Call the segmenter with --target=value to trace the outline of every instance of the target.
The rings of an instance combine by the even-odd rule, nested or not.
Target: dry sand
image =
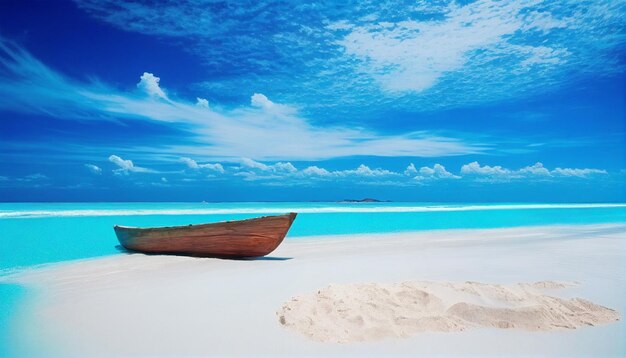
[[[564,314],[573,312],[581,306],[590,314],[569,316],[564,325],[578,326],[583,322],[595,324],[615,319],[615,313],[571,298],[580,297],[623,314],[626,300],[626,225],[551,226],[484,230],[453,230],[374,235],[356,235],[319,238],[288,238],[271,257],[262,260],[242,261],[134,254],[113,256],[41,267],[0,278],[0,282],[24,284],[33,293],[16,313],[10,339],[17,354],[24,357],[235,356],[482,356],[624,356],[626,331],[624,320],[602,325],[549,331],[491,328],[494,321],[520,326],[536,324],[536,319],[527,320],[519,307],[528,304],[531,308],[553,296],[560,298],[538,309],[553,308]],[[331,298],[339,294],[349,295],[348,313],[361,313],[364,325],[377,326],[372,317],[382,319],[385,332],[371,335],[393,337],[402,335],[401,322],[416,318],[415,312],[389,302],[365,315],[352,295],[355,287],[357,292],[374,291],[373,297],[384,296],[384,289],[410,300],[411,294],[429,310],[444,312],[442,329],[412,334],[418,325],[406,325],[403,339],[392,338],[370,341],[367,332],[356,330],[337,340],[351,340],[358,334],[363,341],[341,344],[316,341],[280,324],[275,311],[297,294],[318,291]],[[325,319],[336,327],[344,323],[321,310],[314,320],[323,325]],[[444,332],[454,316],[458,325],[473,329]],[[515,282],[556,281],[518,286]],[[552,317],[540,324],[565,323]],[[364,282],[374,282],[381,286],[352,286]],[[427,304],[421,292],[428,293],[431,303]],[[575,281],[580,285],[568,286],[559,283]],[[285,314],[285,323],[291,324],[293,317]],[[522,299],[503,299],[502,294]],[[406,287],[393,282],[411,282]],[[486,285],[466,281],[491,283]]]
[[[407,282],[392,284],[372,283],[328,286],[312,294],[293,297],[278,310],[277,315],[280,323],[317,341],[342,343],[379,340],[390,337],[405,337],[420,332],[459,332],[470,328],[487,327],[541,331],[560,329],[570,329],[614,322],[620,320],[620,314],[613,310],[580,298],[563,298],[547,295],[537,289],[568,287],[572,284],[549,281],[542,281],[531,284],[504,285],[473,282],[457,283],[435,282]]]

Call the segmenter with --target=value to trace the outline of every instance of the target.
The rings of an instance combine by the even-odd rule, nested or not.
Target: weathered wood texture
[[[264,256],[274,251],[283,240],[296,217],[296,212],[284,215],[260,217],[246,220],[231,221],[208,224],[155,228],[137,228],[118,226],[113,227],[122,246],[129,250],[150,253],[177,254],[199,256],[237,258]]]

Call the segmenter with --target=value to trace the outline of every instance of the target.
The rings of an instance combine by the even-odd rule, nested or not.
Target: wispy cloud
[[[98,175],[102,174],[102,169],[99,167],[93,164],[84,164],[85,167],[92,173]]]
[[[465,139],[442,136],[425,131],[411,132],[399,135],[382,135],[368,129],[337,126],[316,126],[308,119],[298,114],[298,108],[276,103],[258,92],[251,97],[251,104],[228,109],[213,109],[197,105],[193,102],[173,98],[161,87],[159,78],[150,73],[143,73],[138,84],[140,92],[123,92],[99,83],[81,83],[71,80],[47,67],[22,49],[3,41],[0,48],[4,54],[0,59],[0,108],[22,111],[36,111],[63,118],[87,119],[120,118],[186,125],[190,132],[189,137],[200,144],[191,147],[169,146],[167,152],[216,157],[250,157],[258,159],[296,159],[313,160],[358,155],[387,156],[412,156],[423,157],[474,154],[485,152],[489,147],[478,143],[471,143]]]
[[[46,175],[39,173],[35,173],[22,176],[0,176],[0,187],[32,187],[34,188],[48,186],[50,185],[50,178]]]
[[[352,66],[372,93],[371,85],[377,85],[383,93],[379,95],[409,108],[425,108],[468,105],[545,92],[576,79],[579,74],[617,74],[623,70],[623,63],[612,54],[624,41],[623,21],[626,4],[623,0],[612,2],[592,2],[575,0],[552,2],[531,0],[513,1],[480,0],[461,4],[455,1],[423,2],[416,8],[406,7],[403,14],[388,14],[383,11],[373,12],[375,20],[363,21],[346,18],[341,28],[333,30],[340,38],[335,42],[344,49],[346,66]]]
[[[533,0],[503,1],[482,0],[462,2],[452,0],[434,1],[419,0],[403,4],[392,1],[347,1],[341,6],[332,3],[298,4],[266,0],[244,6],[229,2],[219,6],[205,6],[200,2],[182,2],[156,8],[148,4],[132,3],[121,4],[117,1],[76,0],[79,6],[94,17],[127,31],[184,39],[185,48],[205,62],[209,70],[229,71],[226,75],[220,72],[221,81],[204,81],[205,88],[235,98],[242,98],[241,88],[260,88],[271,94],[279,93],[278,103],[305,103],[310,107],[352,108],[359,106],[366,110],[390,105],[416,110],[487,102],[514,96],[539,93],[588,73],[613,74],[623,70],[623,63],[615,53],[624,42],[625,1],[592,1],[580,0],[546,1]]]
[[[476,1],[461,7],[453,2],[442,11],[443,19],[420,21],[410,20],[395,22],[378,22],[349,27],[350,31],[339,43],[348,54],[364,60],[364,65],[360,70],[376,78],[383,88],[388,91],[409,91],[420,92],[431,88],[445,75],[496,57],[509,58],[507,65],[514,69],[526,70],[533,66],[555,66],[567,61],[568,52],[566,48],[515,44],[508,41],[516,32],[546,32],[568,26],[568,20],[555,18],[548,12],[526,14],[535,1],[498,2],[493,1]]]
[[[15,179],[18,181],[29,182],[40,181],[49,179],[49,177],[43,174],[39,173],[35,173],[35,174],[26,175],[26,176],[18,178]]]
[[[608,174],[606,170],[600,169],[592,169],[586,168],[582,169],[574,168],[557,168],[549,172],[553,175],[563,176],[568,177],[579,177],[583,178],[591,175],[598,174]]]

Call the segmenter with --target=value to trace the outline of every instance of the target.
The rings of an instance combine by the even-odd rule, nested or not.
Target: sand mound
[[[549,281],[543,281],[530,284],[502,285],[473,282],[457,283],[409,282],[394,284],[372,284],[331,285],[312,294],[294,297],[280,308],[277,313],[280,324],[288,328],[293,329],[317,341],[332,342],[347,342],[376,340],[388,337],[405,337],[411,334],[428,331],[453,332],[478,327],[515,328],[533,331],[541,330],[572,329],[617,321],[621,317],[616,311],[579,298],[567,299],[545,295],[540,289],[555,289],[567,287],[574,284]]]

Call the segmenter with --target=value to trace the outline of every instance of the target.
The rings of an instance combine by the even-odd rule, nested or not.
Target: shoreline
[[[544,354],[617,356],[624,354],[623,336],[626,330],[623,320],[609,325],[554,332],[531,333],[508,330],[481,329],[470,332],[444,333],[423,333],[403,339],[386,339],[380,342],[333,344],[315,342],[281,327],[275,315],[276,310],[291,297],[320,289],[330,284],[385,283],[408,281],[466,282],[471,281],[501,284],[527,283],[548,280],[581,282],[579,286],[563,289],[564,297],[581,297],[624,313],[625,294],[622,289],[626,283],[624,261],[626,245],[620,236],[626,229],[624,224],[589,225],[556,225],[491,229],[458,229],[392,233],[290,238],[265,260],[233,261],[175,256],[117,255],[44,265],[0,278],[0,282],[18,283],[38,292],[23,303],[16,317],[16,349],[26,355],[39,355],[43,352],[72,356],[107,355],[257,355],[286,356],[307,354],[320,355],[399,355],[428,354],[459,355]],[[495,347],[485,344],[493,338],[509,344]],[[61,342],[84,342],[80,344],[65,344]],[[577,349],[566,348],[568,343]]]
[[[358,240],[404,240],[419,237],[421,241],[434,239],[440,241],[442,234],[460,236],[467,234],[481,234],[483,239],[496,239],[502,233],[506,234],[508,239],[513,239],[517,236],[526,237],[525,233],[520,233],[521,228],[532,231],[544,228],[571,230],[577,232],[581,229],[601,230],[606,229],[626,229],[626,223],[619,221],[606,221],[608,222],[574,224],[564,223],[529,225],[524,224],[504,226],[465,228],[427,228],[420,230],[405,230],[389,232],[356,233],[322,234],[317,234],[293,236],[287,236],[279,247],[273,252],[266,256],[266,259],[272,257],[286,243],[313,241],[317,243],[322,242],[360,239]],[[6,268],[0,268],[0,285],[7,280],[11,281],[14,277],[18,277],[21,273],[40,270],[53,269],[60,266],[69,265],[77,263],[114,257],[121,255],[136,254],[116,249],[116,253],[103,253],[99,255],[72,259],[68,259]],[[458,236],[444,240],[452,241],[459,240]],[[209,258],[197,257],[197,259],[218,259],[216,258]],[[542,240],[541,236],[534,239]],[[163,255],[167,256],[177,256],[175,255]]]

